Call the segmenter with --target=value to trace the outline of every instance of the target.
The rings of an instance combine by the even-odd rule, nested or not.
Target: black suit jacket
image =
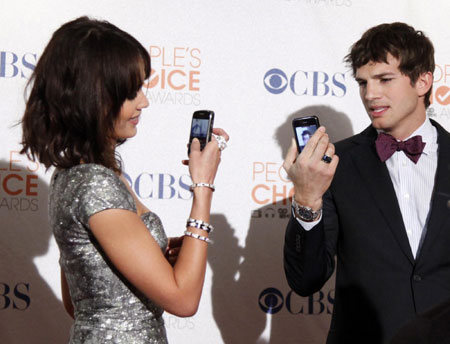
[[[450,299],[440,304],[423,314],[419,315],[412,321],[400,329],[394,337],[390,344],[450,344]]]
[[[450,197],[450,135],[437,122],[432,121],[438,132],[438,163],[426,237],[419,253],[414,260],[394,189],[385,163],[381,162],[377,155],[374,142],[378,133],[370,126],[361,133],[336,144],[336,152],[340,159],[338,167],[330,188],[325,195],[322,221],[310,231],[305,231],[295,219],[291,218],[286,231],[284,254],[285,273],[290,287],[303,297],[319,290],[332,274],[337,263],[334,309],[327,343],[386,343],[401,326],[412,319],[415,315],[450,297],[450,210],[448,206]]]

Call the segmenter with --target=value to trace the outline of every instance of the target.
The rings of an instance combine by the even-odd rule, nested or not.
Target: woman
[[[82,17],[63,25],[55,32],[37,64],[29,84],[31,90],[22,122],[23,131],[22,152],[40,161],[47,167],[56,167],[51,183],[49,207],[51,225],[60,250],[63,303],[75,320],[71,330],[70,343],[167,343],[162,316],[163,309],[178,316],[191,316],[196,312],[201,295],[206,266],[210,210],[214,181],[224,143],[213,140],[201,152],[198,140],[193,141],[188,163],[192,181],[193,203],[184,237],[168,240],[157,215],[151,212],[140,202],[121,174],[121,165],[116,156],[115,147],[135,135],[141,111],[148,106],[148,100],[142,90],[143,83],[150,75],[150,58],[147,51],[130,35],[107,22]],[[214,132],[228,140],[227,133],[217,128]]]

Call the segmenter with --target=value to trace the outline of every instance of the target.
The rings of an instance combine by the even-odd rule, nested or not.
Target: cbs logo
[[[281,94],[289,87],[294,94],[298,96],[327,96],[342,97],[346,94],[345,77],[345,73],[337,73],[331,74],[321,71],[303,71],[299,70],[295,72],[290,76],[280,69],[274,68],[266,72],[263,81],[267,91],[273,94]]]
[[[135,178],[124,172],[124,175],[132,188],[141,199],[178,199],[189,200],[193,197],[190,191],[190,187],[192,181],[189,175],[176,176],[165,173],[154,173],[142,172]]]
[[[287,293],[285,298],[281,291],[272,287],[270,287],[265,289],[260,293],[258,301],[260,309],[267,314],[275,314],[281,311],[285,307],[289,313],[294,314],[314,315],[323,314],[331,314],[334,302],[334,290],[330,290],[326,295],[322,290],[316,293],[307,297],[301,297],[294,293],[292,290]]]
[[[259,306],[265,313],[270,314],[274,314],[279,312],[282,308],[284,304],[284,298],[282,293],[278,289],[274,288],[268,288],[263,290],[259,296]]]
[[[15,78],[13,77],[29,78],[35,67],[37,60],[37,55],[32,53],[26,53],[22,55],[7,51],[0,51],[0,78]]]
[[[4,283],[0,283],[0,299],[0,310],[5,310],[9,308],[16,310],[24,311],[29,308],[31,301],[29,294],[30,289],[30,285],[27,283],[22,283],[22,282],[15,285],[11,285]]]

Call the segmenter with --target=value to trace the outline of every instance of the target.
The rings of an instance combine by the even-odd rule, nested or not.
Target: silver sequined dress
[[[136,212],[136,206],[132,196],[122,182],[111,170],[97,164],[84,164],[56,172],[52,178],[49,209],[52,228],[60,251],[60,264],[65,273],[75,311],[75,321],[71,330],[69,343],[74,344],[120,343],[125,344],[167,343],[165,328],[162,316],[163,310],[132,286],[112,265],[94,237],[88,225],[88,219],[92,215],[106,209],[125,209]],[[167,245],[167,239],[161,221],[156,214],[150,212],[142,215],[142,219],[163,251]]]

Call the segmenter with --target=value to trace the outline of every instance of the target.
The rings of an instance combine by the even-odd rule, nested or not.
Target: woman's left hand
[[[229,139],[229,136],[226,131],[221,128],[213,128],[212,132],[213,134],[222,136],[225,140],[227,143]],[[182,159],[182,164],[188,166],[189,166],[189,160],[187,159],[183,160]],[[217,141],[214,136],[212,138],[211,136],[211,141]],[[190,144],[186,145],[189,146],[189,145]],[[217,142],[216,143],[217,145]]]
[[[193,139],[190,147],[191,149],[188,164],[191,178],[194,183],[204,183],[213,184],[215,177],[221,158],[221,152],[229,138],[228,134],[223,129],[217,128],[213,128],[213,134],[222,136],[221,138],[217,138],[213,135],[210,142],[207,143],[203,150],[201,150],[200,141],[196,138]],[[225,141],[222,147],[218,140]]]
[[[183,240],[184,236],[180,236],[182,237],[169,237],[168,240],[168,244],[165,251],[165,255],[167,259],[172,266],[176,263],[178,256]]]

